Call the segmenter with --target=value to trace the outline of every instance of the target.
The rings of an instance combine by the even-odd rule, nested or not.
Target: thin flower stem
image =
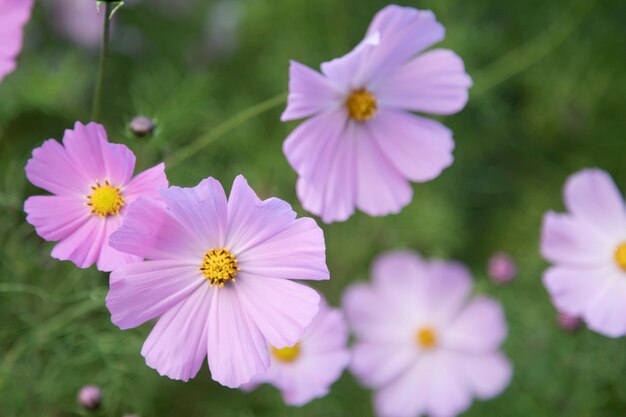
[[[182,148],[172,154],[166,162],[166,166],[170,168],[177,165],[195,155],[204,148],[220,137],[255,117],[260,115],[284,103],[287,97],[287,93],[282,93],[248,108],[223,122],[201,136],[194,141]]]
[[[98,121],[100,114],[106,69],[109,51],[110,37],[111,11],[114,7],[112,3],[106,2],[104,6],[104,12],[103,29],[102,44],[100,52],[99,65],[95,87],[93,98],[91,121]]]

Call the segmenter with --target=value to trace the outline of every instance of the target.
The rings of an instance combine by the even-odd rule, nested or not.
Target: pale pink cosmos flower
[[[313,289],[290,280],[327,280],[330,276],[325,261],[325,245],[322,231],[312,218],[298,218],[288,203],[275,198],[260,200],[240,175],[235,180],[228,200],[220,183],[210,177],[194,188],[171,187],[161,192],[164,203],[148,198],[140,198],[130,207],[123,226],[111,236],[110,243],[114,248],[150,260],[120,267],[111,274],[110,289],[106,302],[114,323],[122,329],[133,328],[156,317],[160,317],[141,350],[147,364],[169,378],[187,381],[195,376],[207,356],[213,379],[229,387],[238,387],[268,368],[270,364],[268,344],[280,349],[298,342],[318,310],[319,296]]]
[[[266,383],[273,385],[279,389],[286,404],[293,406],[301,406],[316,398],[322,397],[328,394],[330,386],[340,377],[343,371],[349,365],[350,355],[347,347],[348,335],[348,328],[341,310],[330,308],[323,299],[320,304],[320,310],[298,343],[293,346],[280,349],[271,347],[271,366],[264,372],[254,377],[246,389],[253,389],[257,384]]]
[[[544,218],[541,243],[541,251],[544,257],[554,265],[544,273],[543,281],[557,309],[565,313],[582,318],[590,329],[610,337],[620,337],[626,335],[626,207],[622,196],[609,175],[600,169],[585,169],[571,176],[564,187],[564,199],[567,213],[548,212]]]
[[[412,200],[412,189],[409,181],[422,182],[434,179],[452,163],[454,143],[451,131],[439,122],[412,114],[418,112],[445,115],[460,111],[466,105],[471,79],[465,72],[463,62],[454,52],[444,49],[435,49],[415,56],[444,38],[444,29],[432,12],[392,5],[385,8],[376,15],[367,32],[366,37],[354,50],[344,56],[321,65],[321,74],[297,62],[291,62],[288,106],[281,118],[285,121],[311,117],[294,130],[286,140],[283,148],[288,161],[298,174],[297,193],[305,209],[320,216],[324,222],[343,221],[350,217],[356,208],[372,216],[380,216],[398,212]]]
[[[16,60],[22,48],[23,40],[23,31],[25,24],[29,21],[34,3],[33,0],[0,0],[0,81],[9,74],[16,68]]]
[[[123,217],[128,206],[141,195],[159,197],[158,189],[168,187],[163,163],[132,177],[135,166],[135,156],[125,145],[109,143],[104,127],[95,123],[84,125],[77,122],[72,130],[65,130],[62,144],[53,139],[46,140],[42,146],[33,150],[33,155],[26,165],[26,175],[31,183],[54,195],[32,196],[25,201],[24,209],[27,214],[26,220],[33,225],[40,236],[49,241],[59,241],[53,249],[51,255],[58,260],[69,260],[81,268],[87,268],[95,263],[100,271],[110,271],[120,265],[140,261],[140,257],[119,252],[108,245],[108,237],[121,226]]]
[[[510,362],[498,349],[507,335],[507,326],[501,306],[496,301],[480,296],[469,299],[472,288],[472,278],[465,267],[454,262],[424,261],[415,252],[399,251],[386,254],[375,260],[372,271],[373,279],[371,284],[357,284],[349,288],[344,297],[344,310],[357,339],[353,352],[352,371],[363,384],[376,391],[374,404],[377,414],[382,417],[415,417],[427,414],[432,417],[446,417],[458,415],[469,407],[473,397],[487,399],[498,395],[509,383],[512,373]]]

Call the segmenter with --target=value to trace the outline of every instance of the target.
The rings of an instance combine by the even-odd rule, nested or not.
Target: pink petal
[[[368,57],[366,65],[366,71],[362,78],[371,84],[381,80],[397,67],[406,62],[413,56],[443,39],[445,30],[431,11],[421,11],[413,8],[390,5],[381,10],[374,18],[367,32],[367,37],[378,33],[380,37],[380,43],[376,48],[372,48],[371,53]]]
[[[566,214],[560,214],[549,212],[544,217],[542,229],[541,246],[541,251],[544,257],[552,262],[564,264],[569,266],[592,267],[605,264],[613,261],[613,254],[620,242],[610,238],[594,227],[576,217]]]
[[[382,254],[373,261],[372,273],[375,291],[391,305],[402,305],[407,307],[407,314],[413,316],[423,314],[423,306],[426,302],[426,275],[428,271],[427,263],[420,258],[418,254],[412,251],[393,251]]]
[[[142,257],[135,256],[121,252],[115,249],[108,244],[108,240],[112,233],[119,229],[122,224],[122,216],[110,216],[102,220],[105,222],[105,241],[103,245],[97,261],[97,270],[109,272],[123,265],[142,261]]]
[[[418,360],[406,366],[404,372],[399,375],[392,381],[375,393],[374,402],[374,407],[378,416],[383,417],[413,417],[420,416],[425,413],[427,404],[426,394],[429,389],[431,374],[436,371],[428,361],[424,360]]]
[[[208,361],[213,379],[225,386],[236,388],[250,381],[253,376],[262,372],[268,368],[270,364],[267,344],[261,332],[253,322],[254,317],[250,317],[243,308],[247,302],[240,297],[238,288],[243,278],[232,286],[228,285],[222,288],[214,287],[208,326]]]
[[[256,275],[272,278],[319,280],[325,280],[330,278],[325,259],[325,246],[323,232],[312,218],[302,218],[289,221],[290,225],[285,229],[261,243],[237,255],[241,270]]]
[[[204,180],[197,186],[193,188],[170,187],[169,189],[160,191],[169,211],[174,219],[185,231],[185,235],[193,237],[192,241],[200,243],[196,246],[201,251],[224,247],[226,235],[227,215],[227,202],[225,193],[220,183],[212,177]]]
[[[123,189],[123,196],[124,194],[126,204],[129,205],[138,197],[142,195],[153,198],[160,199],[161,197],[159,190],[168,188],[169,184],[165,172],[165,166],[163,162],[140,173],[133,178]]]
[[[274,198],[261,201],[246,181],[243,176],[238,176],[234,181],[228,203],[228,226],[226,236],[226,246],[238,256],[246,251],[264,243],[276,236],[281,239],[280,234],[286,231],[295,224],[296,214],[287,202]]]
[[[258,328],[270,345],[279,348],[292,346],[300,340],[306,328],[312,321],[317,312],[320,298],[316,291],[304,285],[287,280],[253,276],[242,271],[237,277],[237,281],[234,285],[243,309],[254,325]]]
[[[548,269],[544,274],[543,281],[554,303],[558,309],[572,315],[582,315],[601,289],[610,283],[611,269],[606,267],[588,268],[583,269],[577,268],[559,266]]]
[[[106,225],[104,221],[96,216],[89,216],[86,221],[71,234],[58,242],[51,252],[51,257],[61,260],[70,260],[80,268],[87,268],[93,265],[97,261],[102,249],[102,245],[106,244]]]
[[[135,164],[135,156],[125,145],[108,143],[107,134],[103,126],[92,122],[86,125],[76,122],[73,130],[66,130],[63,139],[63,144],[69,157],[72,161],[74,167],[82,173],[84,178],[89,178],[89,184],[99,181],[108,180],[115,186],[125,185],[131,178]]]
[[[91,191],[89,186],[93,179],[86,176],[68,155],[67,151],[60,143],[53,139],[49,139],[43,143],[41,147],[33,149],[32,158],[28,161],[25,169],[28,180],[35,185],[51,193],[66,196],[73,196],[77,198],[85,198]]]
[[[326,78],[317,72],[295,61],[290,61],[289,97],[287,107],[281,117],[282,121],[294,120],[311,116],[334,107],[341,105],[341,95],[329,82]]]
[[[430,362],[426,368],[431,372],[422,375],[421,377],[426,379],[427,383],[427,389],[422,392],[426,401],[427,413],[433,416],[450,417],[455,416],[466,410],[472,404],[471,392],[459,367],[458,360],[455,360],[454,354],[443,351],[438,351],[423,360]]]
[[[472,80],[465,72],[463,61],[452,50],[438,49],[424,53],[395,70],[376,87],[376,96],[380,107],[390,108],[445,115],[456,113],[464,107],[468,99],[468,90],[472,84]]]
[[[202,262],[204,251],[209,249],[204,238],[199,236],[196,232],[178,223],[163,202],[147,197],[139,197],[128,209],[125,216],[123,226],[110,236],[108,244],[119,251],[150,259],[183,259],[199,267]]]
[[[506,337],[507,331],[507,327],[502,308],[500,304],[492,300],[485,297],[476,297],[471,301],[445,331],[442,335],[442,344],[447,348],[456,351],[477,353],[481,353],[496,350]]]
[[[428,265],[428,270],[422,277],[427,302],[424,309],[431,312],[433,320],[443,326],[447,325],[459,312],[463,307],[472,289],[472,278],[468,269],[460,263],[449,261],[431,261]]]
[[[376,142],[375,133],[369,125],[360,126],[353,123],[355,127],[356,176],[356,204],[359,209],[372,216],[382,216],[400,212],[403,207],[410,203],[413,193],[408,181],[388,160],[384,155],[381,148]]]
[[[626,211],[623,198],[609,175],[604,171],[597,169],[586,169],[571,176],[566,183],[564,191],[565,203],[569,211],[591,225],[603,231],[606,235],[618,239],[626,240]]]
[[[432,180],[439,176],[443,170],[452,164],[454,144],[451,131],[439,122],[413,115],[402,111],[384,110],[379,110],[378,114],[369,122],[369,126],[381,152],[385,155],[387,160],[405,177],[413,181],[420,182]]]
[[[600,287],[594,298],[590,302],[587,309],[584,314],[585,321],[590,329],[606,336],[616,338],[626,335],[626,302],[626,274],[622,271],[613,271],[609,276],[600,281],[596,281],[596,285]]]
[[[132,328],[161,315],[172,309],[187,298],[203,284],[208,285],[196,266],[183,261],[169,260],[149,261],[123,266],[113,271],[110,277],[110,290],[106,300],[106,304],[112,316],[112,322],[122,329]],[[206,321],[206,317],[198,319]]]
[[[352,51],[343,56],[321,64],[322,73],[327,76],[330,82],[340,91],[346,94],[352,90],[365,87],[366,81],[365,77],[367,68],[366,64],[369,57],[380,42],[380,33],[373,33],[360,42]]]
[[[207,354],[207,322],[209,315],[209,310],[215,302],[214,294],[215,288],[211,289],[208,285],[204,285],[193,291],[187,299],[168,311],[161,317],[144,343],[141,353],[144,357],[147,365],[158,371],[160,375],[173,379],[187,381],[192,378],[198,373]]]
[[[24,204],[24,210],[27,215],[26,220],[35,227],[38,235],[49,241],[55,241],[63,239],[69,236],[87,221],[90,216],[89,209],[86,205],[86,199],[75,196],[68,197],[62,196],[32,196],[27,199]]]
[[[15,69],[15,60],[22,47],[23,39],[23,27],[30,18],[34,0],[5,0],[0,2],[0,39],[3,39],[0,43],[0,82],[7,75]]]
[[[341,311],[337,309],[331,309],[322,301],[319,306],[319,310],[313,321],[306,331],[302,339],[302,343],[306,345],[306,351],[310,354],[319,354],[345,349],[348,339],[349,332],[346,321]]]
[[[370,388],[379,388],[391,383],[395,380],[402,377],[403,374],[419,360],[420,354],[416,346],[408,341],[405,343],[393,343],[389,341],[373,342],[366,341],[357,343],[353,346],[352,355],[352,362],[350,366],[350,370],[358,379],[362,384]]]
[[[457,362],[459,365],[474,393],[479,399],[489,399],[498,396],[509,384],[511,380],[513,371],[510,361],[502,353],[496,352],[485,355],[458,356]]]

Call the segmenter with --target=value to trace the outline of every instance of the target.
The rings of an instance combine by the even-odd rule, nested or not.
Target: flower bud
[[[517,267],[513,259],[505,252],[495,252],[489,260],[488,265],[488,273],[493,282],[502,284],[509,282],[514,279],[517,274]]]
[[[578,330],[583,324],[583,322],[580,317],[579,317],[562,312],[559,312],[557,319],[559,326],[564,330],[571,332]]]
[[[136,137],[141,138],[152,135],[156,127],[156,125],[154,121],[148,117],[139,115],[133,118],[129,124],[129,129]]]
[[[79,404],[83,407],[88,410],[93,410],[97,409],[100,405],[102,401],[102,393],[99,387],[92,385],[85,385],[79,392],[77,398]]]

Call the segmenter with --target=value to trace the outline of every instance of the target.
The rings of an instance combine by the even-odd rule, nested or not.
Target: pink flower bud
[[[572,332],[578,330],[583,324],[581,318],[579,317],[562,312],[559,312],[557,319],[559,326],[564,330]]]
[[[496,252],[490,257],[488,264],[488,273],[494,283],[507,283],[514,279],[517,274],[517,266],[513,259],[505,252]]]
[[[102,401],[102,393],[99,387],[92,385],[85,385],[79,392],[77,397],[78,403],[86,409],[91,410],[97,409],[100,405]]]

